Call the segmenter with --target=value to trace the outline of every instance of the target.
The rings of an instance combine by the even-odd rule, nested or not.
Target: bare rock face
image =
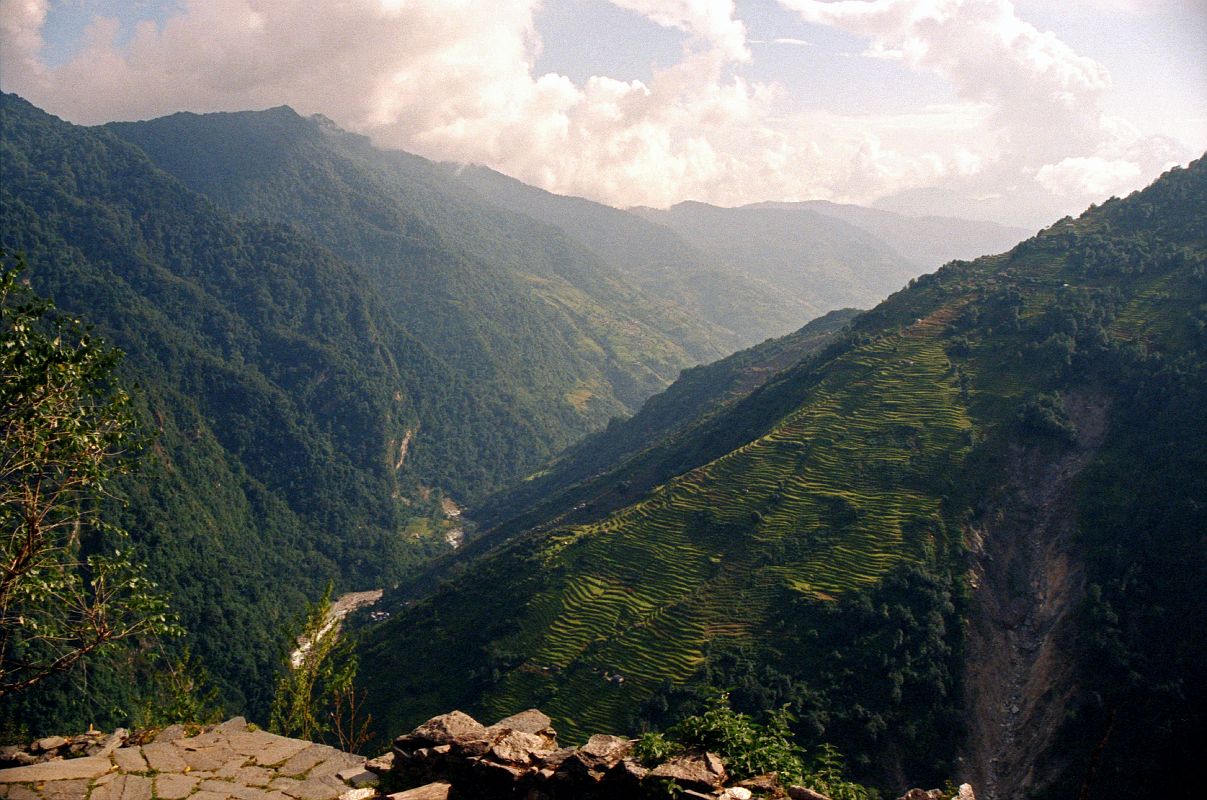
[[[556,749],[556,732],[552,726],[552,720],[542,712],[536,709],[530,709],[500,720],[488,728],[488,732],[509,730],[536,736],[544,740],[546,749]]]
[[[702,790],[712,790],[723,786],[728,776],[722,761],[716,754],[705,752],[673,757],[650,771],[650,777],[671,779],[681,786],[688,788]]]
[[[398,738],[395,743],[405,740],[409,743],[421,742],[430,745],[438,745],[449,744],[461,738],[483,738],[486,733],[486,727],[461,711],[453,712],[435,717],[422,724],[409,734]]]

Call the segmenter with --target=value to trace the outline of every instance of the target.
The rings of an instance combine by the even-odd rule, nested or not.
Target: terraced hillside
[[[654,486],[681,469],[643,470],[638,463],[658,459],[670,440],[690,439],[700,426],[702,419],[716,415],[724,406],[737,404],[778,373],[803,361],[832,342],[859,312],[853,309],[839,309],[818,318],[790,335],[766,341],[711,364],[685,369],[671,386],[645,403],[637,414],[625,420],[614,419],[603,429],[567,449],[542,469],[473,508],[473,519],[499,536],[525,528],[548,513],[589,506],[602,508],[625,505],[628,494],[611,491],[618,482],[631,481],[640,472],[649,472]],[[645,480],[629,490],[636,492],[647,488]]]
[[[488,716],[536,705],[551,713],[569,739],[591,730],[633,726],[692,687],[711,684],[795,706],[805,742],[835,742],[871,780],[893,774],[939,778],[950,773],[961,726],[959,711],[963,610],[974,596],[963,589],[965,535],[1018,514],[1024,541],[1028,516],[999,502],[1009,475],[1021,455],[1035,460],[1099,470],[1144,446],[1136,431],[1162,425],[1201,430],[1205,415],[1192,386],[1202,373],[1207,282],[1207,168],[1201,160],[1132,197],[1060,222],[1005,255],[952,263],[860,317],[844,338],[688,432],[659,464],[686,463],[739,434],[742,440],[682,471],[673,472],[623,506],[534,516],[532,528],[485,555],[446,570],[444,587],[370,634],[363,650],[374,712],[391,730],[453,704]],[[1176,515],[1160,528],[1163,569],[1170,569],[1170,548],[1188,547],[1202,527],[1204,456],[1200,439],[1181,440],[1160,427],[1165,462],[1182,464]],[[1069,523],[1107,516],[1118,532],[1087,526],[1083,537],[1137,537],[1118,522],[1147,506],[1119,472],[1060,497]],[[1105,588],[1122,568],[1110,545],[1057,543]],[[1172,589],[1152,571],[1153,590],[1181,608],[1206,587],[1193,557]],[[1062,629],[1057,657],[1080,663],[1106,633],[1092,627],[1083,634]],[[1110,410],[1104,434],[1087,439],[1076,426],[1082,396]],[[1069,745],[1052,772],[1072,776],[1098,756]],[[1164,643],[1171,661],[1190,671],[1202,649]],[[1139,648],[1144,618],[1117,636]],[[1112,755],[1112,770],[1137,769],[1124,748]],[[1102,702],[1104,695],[1062,685],[1079,702]],[[1070,584],[1076,604],[1097,602],[1085,585]],[[1045,587],[1018,573],[1019,598]],[[1201,710],[1202,692],[1187,683],[1186,703]],[[1082,673],[1087,686],[1097,680],[1088,660]],[[631,491],[621,472],[614,492]]]

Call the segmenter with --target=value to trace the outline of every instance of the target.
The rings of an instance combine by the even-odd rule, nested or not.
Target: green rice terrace
[[[1067,386],[1074,352],[1088,360],[1122,339],[1155,346],[1181,335],[1201,282],[1201,242],[1153,239],[1140,251],[1117,255],[1135,207],[1129,198],[1056,225],[1008,254],[952,264],[916,282],[855,321],[845,339],[783,378],[800,399],[781,419],[764,421],[758,437],[712,461],[672,477],[621,509],[577,525],[553,520],[507,541],[477,560],[445,566],[441,587],[372,633],[361,653],[374,713],[385,729],[394,730],[454,706],[489,718],[536,706],[550,714],[568,742],[597,730],[621,730],[632,723],[636,707],[667,685],[683,685],[702,673],[710,649],[727,645],[766,650],[777,621],[795,601],[823,606],[855,592],[873,590],[894,568],[912,564],[942,575],[962,572],[962,530],[976,491],[993,483],[994,460],[981,455],[1018,434],[1025,405]],[[610,474],[625,475],[623,461]]]

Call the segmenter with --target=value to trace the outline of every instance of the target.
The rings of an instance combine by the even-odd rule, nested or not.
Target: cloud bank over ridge
[[[1169,137],[1143,135],[1132,123],[1102,111],[1113,81],[1106,67],[1020,18],[1010,0],[778,0],[803,23],[858,37],[865,49],[851,58],[889,60],[914,73],[936,76],[950,86],[954,101],[906,113],[840,114],[794,104],[780,84],[743,78],[741,69],[753,59],[748,30],[733,0],[610,0],[616,5],[683,36],[680,59],[644,80],[597,76],[578,82],[558,73],[537,74],[539,0],[348,0],[335,4],[293,0],[189,0],[161,25],[146,21],[124,37],[117,20],[97,17],[78,51],[64,63],[49,65],[41,53],[49,0],[0,0],[0,76],[3,86],[72,121],[87,123],[152,117],[180,110],[231,110],[289,104],[304,113],[322,112],[347,128],[368,134],[381,146],[403,148],[435,159],[482,163],[555,192],[577,194],[617,205],[666,205],[688,198],[729,205],[760,200],[827,199],[865,203],[883,199],[898,210],[956,213],[1030,223],[1142,185],[1168,165],[1197,155]],[[803,55],[814,47],[787,48]]]

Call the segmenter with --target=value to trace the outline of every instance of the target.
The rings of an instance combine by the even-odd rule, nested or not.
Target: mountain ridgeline
[[[173,651],[191,650],[231,710],[263,717],[280,660],[284,626],[332,580],[340,590],[394,585],[443,549],[441,496],[474,502],[539,468],[552,454],[616,418],[626,417],[685,368],[804,323],[809,315],[799,303],[773,308],[777,290],[735,270],[722,274],[668,230],[588,201],[553,200],[588,209],[581,225],[563,227],[523,214],[523,204],[497,205],[442,165],[400,152],[382,151],[320,117],[305,119],[286,108],[236,114],[176,115],[159,120],[86,128],[65,123],[10,94],[0,96],[0,248],[28,259],[27,280],[68,314],[82,316],[126,356],[122,372],[155,439],[140,475],[128,480],[111,513],[130,530],[190,633]],[[63,683],[16,714],[44,725],[99,723],[98,707],[117,720],[138,702],[127,662],[92,670],[85,686]],[[595,252],[635,231],[675,256],[643,263],[631,247],[621,267]],[[723,288],[721,306],[709,311],[710,281]],[[623,448],[637,447],[639,420]],[[595,221],[611,240],[591,237]]]
[[[1193,780],[1207,718],[1207,648],[1201,635],[1167,636],[1174,620],[1199,620],[1207,581],[1202,537],[1207,517],[1207,159],[1167,174],[1148,189],[1059,222],[1005,254],[949,264],[890,297],[812,355],[734,398],[699,404],[704,416],[662,430],[648,450],[612,452],[612,463],[566,469],[573,509],[557,501],[495,515],[506,535],[440,569],[438,589],[401,605],[390,622],[368,631],[360,652],[373,712],[392,731],[454,706],[486,717],[533,705],[547,710],[566,734],[669,725],[719,688],[752,714],[789,703],[807,748],[830,742],[847,755],[858,778],[888,787],[969,777],[985,797],[1118,797],[1176,792]]]
[[[0,250],[25,255],[31,286],[126,354],[120,373],[152,438],[138,473],[126,477],[106,514],[125,529],[189,632],[179,640],[124,651],[0,707],[0,727],[36,734],[127,722],[150,702],[142,687],[187,652],[228,711],[266,720],[291,620],[322,592],[387,587],[384,625],[358,620],[361,683],[382,736],[457,707],[491,720],[537,705],[569,742],[587,732],[665,729],[727,692],[736,710],[758,714],[787,705],[804,746],[836,745],[859,780],[888,788],[968,778],[983,798],[1172,795],[1194,780],[1207,726],[1207,647],[1200,623],[1207,578],[1207,161],[1169,172],[1146,190],[1062,220],[1004,253],[1023,234],[986,223],[914,218],[822,202],[623,211],[531,188],[484,168],[431,163],[282,108],[80,128],[10,95],[0,95]],[[480,533],[454,553],[441,534],[447,497],[466,503]]]

